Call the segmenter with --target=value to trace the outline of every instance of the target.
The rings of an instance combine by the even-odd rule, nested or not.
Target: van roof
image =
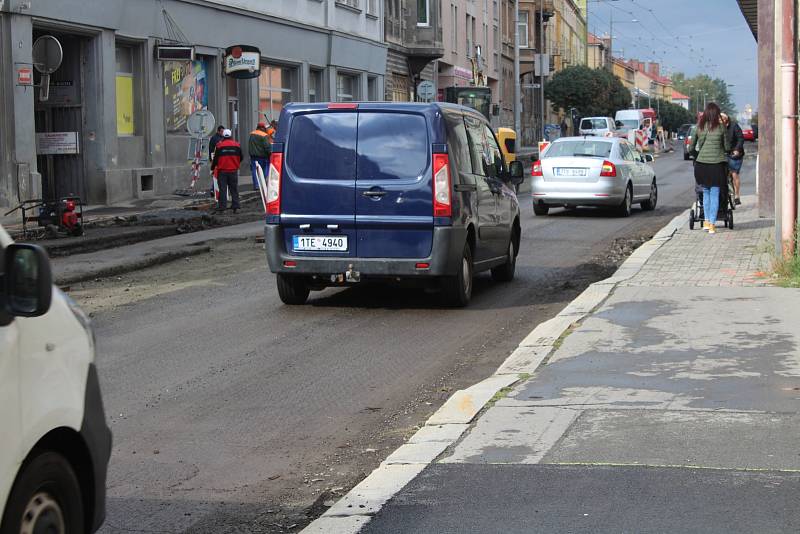
[[[434,113],[446,109],[469,113],[477,116],[484,117],[481,113],[474,109],[466,106],[451,103],[441,102],[426,103],[406,102],[353,102],[347,104],[355,104],[358,109],[369,110],[402,111],[413,111],[419,113]],[[316,111],[320,111],[329,109],[330,102],[324,102],[320,103],[292,103],[288,104],[283,108],[286,113],[292,114]],[[343,103],[334,103],[340,105]]]

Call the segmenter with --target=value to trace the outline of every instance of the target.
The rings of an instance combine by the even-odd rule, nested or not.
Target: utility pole
[[[539,42],[539,57],[540,79],[540,128],[541,140],[545,140],[545,105],[544,92],[545,80],[544,57],[545,40],[544,37],[544,0],[540,0],[539,11]]]
[[[520,49],[519,20],[519,0],[514,0],[514,23],[515,27],[514,52],[514,104],[513,108],[514,112],[514,129],[521,142],[522,137],[521,130],[521,97],[520,64]]]

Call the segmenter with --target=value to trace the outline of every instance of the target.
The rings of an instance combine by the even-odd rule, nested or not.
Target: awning
[[[737,0],[741,11],[757,42],[758,39],[758,31],[757,16],[758,10],[757,8],[758,0]]]

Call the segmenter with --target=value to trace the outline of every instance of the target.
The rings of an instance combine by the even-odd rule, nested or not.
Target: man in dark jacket
[[[258,191],[259,187],[256,170],[256,163],[258,163],[266,176],[268,170],[267,166],[271,151],[271,141],[269,137],[267,126],[264,122],[259,122],[256,129],[250,133],[248,144],[251,172],[254,190]]]
[[[726,128],[726,133],[729,139],[731,150],[728,156],[728,166],[732,179],[734,187],[735,205],[741,205],[740,194],[740,171],[743,163],[744,151],[744,139],[742,130],[739,124],[734,120],[729,118],[728,114],[722,113],[721,117]]]
[[[231,206],[235,214],[240,206],[240,202],[238,190],[238,173],[242,159],[242,151],[239,143],[232,138],[232,132],[228,129],[223,130],[223,140],[217,143],[211,167],[212,171],[216,169],[218,173],[219,194],[218,211],[224,211],[227,207],[227,191],[230,190],[231,198]]]
[[[219,125],[217,129],[215,134],[210,138],[208,146],[209,152],[209,160],[212,160],[215,148],[218,143],[223,140],[223,133],[225,129],[224,125]]]

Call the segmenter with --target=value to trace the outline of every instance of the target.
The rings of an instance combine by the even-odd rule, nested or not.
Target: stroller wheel
[[[695,225],[695,214],[694,209],[691,209],[689,215],[689,226],[690,230],[693,230]]]

